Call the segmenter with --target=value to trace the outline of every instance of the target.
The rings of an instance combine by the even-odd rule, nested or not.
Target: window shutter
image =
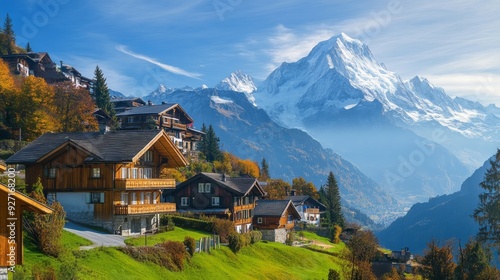
[[[88,205],[91,201],[91,193],[85,193],[85,201]]]
[[[100,194],[100,203],[104,203],[105,193],[103,192],[101,193]]]

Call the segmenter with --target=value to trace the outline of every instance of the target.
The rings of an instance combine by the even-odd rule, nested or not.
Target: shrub
[[[233,233],[228,235],[229,248],[235,253],[239,252],[243,247],[244,243],[243,236],[237,233]]]
[[[336,271],[332,269],[329,269],[328,280],[339,280],[341,279],[340,276],[339,272]]]
[[[292,231],[288,232],[285,242],[286,245],[291,245],[289,246],[293,245],[293,242],[295,238],[295,232],[294,230],[290,230]]]
[[[146,246],[136,247],[129,246],[120,248],[121,251],[127,254],[133,258],[138,261],[145,262],[151,262],[163,266],[172,271],[179,271],[183,270],[184,266],[184,261],[188,253],[182,242],[167,241],[167,242],[162,243],[155,246],[149,247]]]
[[[214,219],[212,223],[212,227],[215,233],[215,234],[219,235],[220,238],[222,243],[224,243],[228,242],[228,236],[231,234],[235,233],[234,225],[232,221],[223,219]]]
[[[331,242],[336,244],[340,243],[340,236],[342,232],[342,228],[338,225],[334,225],[331,229]]]
[[[175,230],[175,222],[174,224],[173,220],[171,216],[168,216],[167,219],[166,226],[165,230],[167,231],[171,231]]]
[[[254,231],[249,232],[250,238],[250,244],[254,244],[262,240],[262,232],[256,230],[252,230]]]
[[[180,227],[185,228],[203,231],[207,232],[211,232],[213,231],[213,227],[212,222],[198,219],[184,217],[178,216],[171,216],[174,224]]]
[[[187,251],[191,257],[194,255],[196,248],[196,242],[194,238],[187,236],[186,236],[183,243],[187,250]]]

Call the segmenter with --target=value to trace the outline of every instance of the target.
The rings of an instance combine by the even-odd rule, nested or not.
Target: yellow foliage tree
[[[57,113],[58,120],[61,124],[60,131],[65,132],[88,131],[94,131],[98,129],[98,125],[96,119],[93,115],[93,113],[96,107],[88,91],[82,88],[76,88],[70,81],[54,84],[54,102]]]
[[[241,175],[242,174],[248,175],[252,177],[257,178],[259,177],[259,168],[258,164],[248,159],[244,160],[240,160],[238,163],[238,167]]]

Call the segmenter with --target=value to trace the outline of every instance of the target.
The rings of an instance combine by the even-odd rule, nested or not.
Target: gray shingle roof
[[[293,196],[287,196],[283,199],[288,199],[292,201],[294,205],[298,205],[303,204],[307,205],[312,206],[318,207],[321,211],[324,211],[326,208],[326,206],[315,199],[308,195],[295,195]]]
[[[256,206],[254,210],[254,216],[282,216],[290,203],[291,208],[293,205],[290,200],[258,200]]]
[[[123,116],[142,115],[146,115],[159,114],[171,108],[172,107],[178,105],[174,103],[166,103],[168,104],[152,105],[146,105],[137,107],[133,107],[129,110],[127,110],[116,115],[119,116]]]
[[[103,162],[129,162],[147,145],[162,131],[156,130],[140,130],[136,131],[114,131],[105,133],[95,132],[56,133],[47,133],[41,136],[12,156],[5,161],[9,164],[27,164],[34,163],[41,158],[55,149],[68,142],[77,145],[86,150],[95,157],[92,161]]]
[[[201,177],[205,177],[211,179],[212,182],[220,186],[240,195],[245,195],[251,191],[255,186],[263,195],[264,193],[257,180],[257,179],[249,177],[239,177],[233,178],[223,174],[219,173],[213,173],[201,172],[184,182],[179,184],[176,188],[181,188],[189,184],[193,181]]]

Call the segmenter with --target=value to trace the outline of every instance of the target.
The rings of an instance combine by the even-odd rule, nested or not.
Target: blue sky
[[[110,87],[127,95],[143,96],[156,88],[162,83],[169,87],[214,85],[234,71],[240,70],[260,81],[284,61],[293,62],[304,56],[319,42],[343,32],[368,44],[377,60],[385,64],[388,69],[401,75],[403,79],[409,79],[416,75],[426,77],[435,85],[444,88],[449,95],[465,97],[484,104],[495,103],[500,106],[500,11],[500,4],[496,1],[442,1],[428,0],[416,1],[400,0],[378,1],[330,0],[307,1],[303,0],[272,1],[252,0],[142,1],[135,0],[123,1],[30,0],[22,1],[0,0],[0,21],[4,20],[6,13],[12,16],[17,43],[23,47],[29,41],[34,51],[47,51],[55,62],[63,61],[73,66],[86,76],[92,77],[96,64],[102,68]]]

